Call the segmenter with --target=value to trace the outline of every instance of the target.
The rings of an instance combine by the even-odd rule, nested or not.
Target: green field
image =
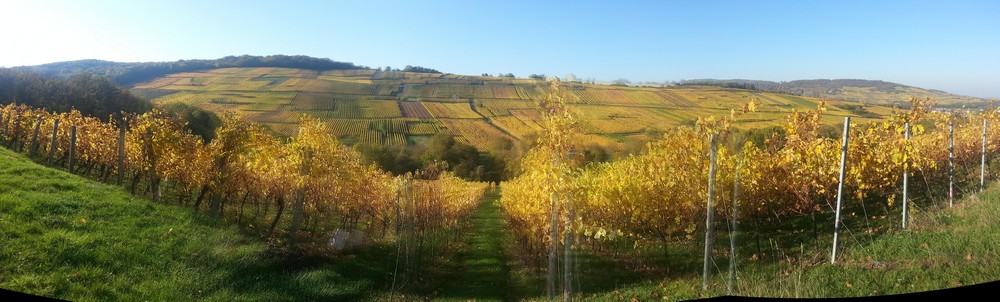
[[[321,72],[283,68],[227,68],[174,74],[134,86],[133,92],[152,98],[159,104],[182,102],[215,112],[233,111],[248,119],[268,125],[279,133],[294,134],[298,117],[304,114],[327,120],[344,142],[368,142],[382,144],[398,144],[404,141],[416,141],[439,132],[451,133],[483,150],[492,150],[505,141],[520,143],[538,130],[541,124],[538,101],[544,97],[547,84],[541,80],[402,72],[386,72],[367,70]],[[764,102],[759,111],[740,117],[735,126],[744,129],[783,124],[783,117],[793,110],[814,110],[820,100],[815,98],[708,86],[632,87],[566,83],[567,102],[577,117],[588,141],[605,146],[619,146],[623,139],[652,130],[667,130],[708,115],[723,116],[755,98]],[[384,123],[412,123],[417,120],[436,125],[404,133],[405,126],[388,129],[362,126],[374,120]],[[828,105],[827,123],[835,123],[843,117],[857,114]],[[872,119],[889,113],[888,107],[868,106]],[[832,105],[844,102],[831,101]]]

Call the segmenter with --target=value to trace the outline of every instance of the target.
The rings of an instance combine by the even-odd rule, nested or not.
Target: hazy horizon
[[[662,2],[637,2],[612,4],[536,2],[472,3],[452,0],[420,3],[384,1],[306,2],[280,6],[270,2],[224,1],[208,3],[185,1],[141,3],[102,2],[48,1],[1,1],[0,6],[10,15],[0,20],[8,32],[4,48],[0,48],[0,66],[8,67],[87,59],[124,62],[219,58],[230,55],[307,55],[373,67],[423,66],[450,73],[469,75],[511,73],[523,78],[532,73],[563,77],[571,73],[580,79],[607,81],[626,79],[635,82],[658,82],[708,78],[783,81],[814,79],[864,79],[885,81],[983,98],[1000,97],[1000,60],[995,49],[1000,49],[1000,3],[989,1],[931,2],[889,2],[842,1],[827,3],[805,3],[794,1],[684,3]]]

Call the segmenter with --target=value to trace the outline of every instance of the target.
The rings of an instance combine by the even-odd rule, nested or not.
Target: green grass
[[[376,246],[354,254],[341,255],[334,259],[291,257],[270,252],[263,240],[244,235],[234,227],[206,222],[188,209],[156,204],[144,199],[133,197],[121,188],[103,184],[33,163],[22,155],[0,148],[0,268],[0,288],[61,299],[86,301],[125,300],[187,301],[192,299],[214,301],[355,300],[371,298],[371,291],[384,288],[388,275],[386,259],[392,259],[394,248]]]
[[[977,196],[972,195],[958,203],[954,209],[945,208],[914,212],[909,229],[881,235],[869,241],[847,244],[836,264],[829,264],[829,245],[820,252],[811,251],[806,243],[804,250],[786,249],[775,263],[761,259],[753,261],[741,260],[734,294],[743,296],[796,298],[877,296],[937,290],[1000,280],[1000,220],[995,219],[1000,213],[1000,187],[994,186]],[[670,279],[651,279],[607,292],[584,296],[594,300],[618,300],[636,298],[643,301],[664,299],[671,300],[700,298],[727,294],[724,280],[728,263],[718,252],[716,260],[719,271],[713,277],[708,291],[702,291],[700,275]],[[828,240],[821,237],[822,244],[829,244]]]
[[[464,301],[470,300],[485,301],[512,300],[514,293],[510,278],[510,270],[506,248],[511,239],[504,229],[502,214],[497,203],[499,195],[489,195],[482,202],[472,219],[473,229],[464,235],[462,248],[453,258],[448,269],[449,273],[440,280],[443,285],[441,300]]]
[[[247,301],[322,300],[407,300],[422,299],[495,301],[544,298],[544,273],[517,263],[509,253],[512,242],[506,232],[496,195],[489,195],[456,237],[441,237],[446,243],[457,237],[459,243],[436,254],[427,273],[416,274],[419,283],[398,293],[389,293],[396,246],[378,245],[349,254],[323,257],[288,256],[269,249],[263,239],[248,235],[227,223],[211,223],[188,209],[158,204],[131,195],[122,189],[32,163],[22,155],[0,148],[0,269],[0,288],[68,300]],[[778,236],[768,229],[778,247],[750,260],[753,239],[750,225],[744,226],[735,295],[777,297],[847,297],[919,292],[1000,280],[1000,199],[1000,187],[994,186],[979,195],[970,195],[957,203],[956,208],[916,208],[909,229],[873,235],[846,235],[838,264],[829,265],[829,235],[823,234],[813,241],[809,225],[787,221],[778,224],[800,231]],[[603,249],[584,248],[578,255],[577,286],[582,300],[673,300],[725,295],[726,236],[719,235],[716,254],[717,270],[707,291],[701,291],[699,240],[671,245],[669,272],[660,248],[654,244],[607,243]],[[858,231],[858,219],[847,223]]]

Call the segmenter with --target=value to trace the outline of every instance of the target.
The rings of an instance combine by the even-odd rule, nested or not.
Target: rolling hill
[[[833,79],[800,80],[785,82],[778,82],[740,79],[730,80],[703,79],[685,81],[681,84],[740,85],[746,85],[760,90],[780,92],[811,97],[846,101],[864,104],[895,105],[903,103],[910,97],[924,98],[928,97],[937,100],[941,105],[950,106],[972,105],[985,102],[986,100],[978,98],[959,95],[937,90],[927,89],[889,82],[873,80],[845,79]]]
[[[151,98],[157,104],[180,102],[216,112],[232,111],[250,120],[266,124],[279,133],[293,134],[299,117],[304,114],[324,119],[330,123],[338,137],[348,143],[364,142],[383,145],[410,144],[424,140],[437,133],[450,133],[481,150],[497,150],[531,139],[544,123],[537,101],[544,99],[547,84],[542,80],[359,69],[322,71],[290,68],[222,68],[170,74],[132,87],[132,93]],[[633,87],[599,85],[570,82],[566,84],[569,106],[575,112],[586,139],[597,145],[613,147],[632,137],[641,136],[652,130],[666,130],[684,124],[692,124],[700,117],[727,115],[755,97],[763,102],[759,111],[740,117],[735,127],[747,129],[780,124],[790,111],[815,109],[820,99],[794,95],[710,86]],[[836,123],[844,116],[854,116],[864,121],[890,114],[891,108],[871,104],[862,108],[845,101],[829,101],[827,123]]]
[[[13,69],[35,72],[48,76],[64,79],[70,78],[81,72],[104,77],[120,85],[128,86],[174,73],[219,68],[240,67],[276,67],[299,68],[315,70],[354,69],[367,69],[367,67],[354,65],[353,63],[335,61],[325,58],[318,58],[298,55],[294,56],[280,55],[260,56],[240,55],[208,60],[199,59],[164,62],[117,62],[92,59],[49,63],[40,65],[15,67]]]

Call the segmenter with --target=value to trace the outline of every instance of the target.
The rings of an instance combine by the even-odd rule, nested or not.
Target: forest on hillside
[[[150,80],[168,74],[207,69],[241,67],[271,67],[294,68],[317,70],[368,69],[368,67],[356,65],[352,63],[335,61],[327,58],[318,58],[298,55],[292,56],[282,55],[258,56],[240,55],[208,60],[181,60],[169,62],[143,62],[127,63],[98,60],[84,60],[52,63],[34,66],[17,67],[17,69],[24,69],[59,78],[68,78],[80,72],[85,72],[105,77],[120,85],[127,86],[137,83]]]
[[[140,113],[148,111],[152,108],[151,103],[133,95],[126,89],[122,88],[106,78],[83,72],[77,73],[64,79],[50,77],[34,72],[24,70],[5,68],[0,68],[0,104],[15,102],[59,112],[66,112],[74,108],[84,114],[106,119],[111,115],[121,112]]]

